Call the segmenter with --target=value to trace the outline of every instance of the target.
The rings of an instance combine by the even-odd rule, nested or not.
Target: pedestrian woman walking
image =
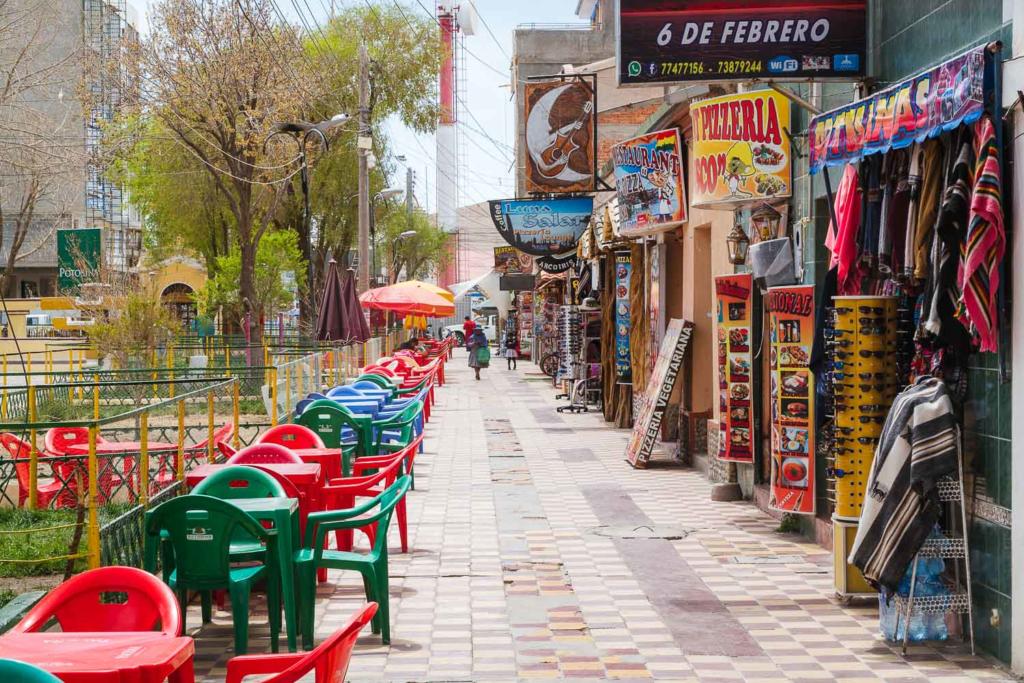
[[[489,366],[490,357],[490,353],[487,339],[482,329],[478,327],[473,332],[467,343],[469,353],[468,364],[475,370],[475,379],[480,381],[480,370]]]

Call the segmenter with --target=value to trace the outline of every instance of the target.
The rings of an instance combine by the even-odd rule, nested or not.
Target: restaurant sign
[[[619,212],[619,235],[628,238],[650,235],[677,227],[687,221],[687,206],[681,149],[681,136],[678,129],[674,128],[646,134],[624,141],[613,147],[612,154]]]
[[[978,119],[983,111],[985,47],[980,46],[938,66],[863,99],[813,118],[809,124],[810,171],[815,174],[825,165],[841,165],[872,154],[906,147]]]
[[[494,270],[500,274],[509,274],[532,273],[533,269],[533,258],[521,252],[514,247],[505,245],[493,247],[494,259]]]
[[[691,106],[693,141],[692,151],[691,202],[692,206],[732,208],[745,202],[788,197],[792,195],[790,145],[784,131],[790,129],[790,107],[788,98],[770,89],[730,95],[702,101]]]
[[[593,197],[579,197],[575,198],[535,200],[493,200],[489,202],[492,220],[499,233],[508,244],[529,255],[536,256],[548,256],[562,254],[575,248],[580,236],[589,222],[593,211]]]
[[[620,85],[639,84],[776,79],[857,78],[865,74],[866,0],[831,0],[827,3],[811,0],[752,0],[723,2],[719,0],[618,0],[616,17],[618,26],[617,68]]]

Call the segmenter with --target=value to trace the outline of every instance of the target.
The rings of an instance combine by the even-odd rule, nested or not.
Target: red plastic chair
[[[113,566],[94,569],[75,576],[56,587],[31,609],[21,621],[12,628],[12,632],[41,632],[53,618],[64,632],[158,631],[170,636],[179,636],[182,632],[182,617],[178,601],[169,587],[156,577],[140,569],[129,567]],[[125,601],[104,601],[106,594],[128,595]]]
[[[15,473],[18,484],[18,507],[23,507],[29,498],[30,486],[30,444],[9,433],[1,433],[0,438],[0,443],[14,460]],[[44,508],[49,507],[54,498],[60,494],[63,484],[58,480],[54,480],[50,483],[42,483],[43,479],[37,479],[36,493],[38,506]],[[75,507],[76,503],[73,485],[70,481],[66,495],[61,496],[53,507],[58,508]],[[39,461],[41,464],[46,456],[39,453]]]
[[[247,655],[235,657],[228,661],[225,683],[241,683],[247,676],[277,674],[264,679],[262,683],[296,683],[304,678],[309,672],[315,672],[315,683],[341,683],[345,680],[353,648],[360,632],[378,611],[377,603],[369,602],[355,615],[345,627],[337,631],[314,649],[306,653],[262,655]]]
[[[390,467],[397,462],[403,463],[402,473],[411,475],[416,455],[423,438],[422,432],[402,450],[390,455],[370,456],[358,458],[353,462],[352,469],[354,476],[362,476],[364,472]],[[404,496],[396,506],[396,515],[400,534],[402,553],[408,552],[406,500]]]
[[[47,455],[56,456],[68,456],[70,445],[88,445],[89,429],[82,427],[59,427],[49,429],[44,436],[44,450]],[[112,459],[98,458],[98,486],[100,503],[108,502],[115,487],[124,481],[123,477],[115,471]],[[59,478],[65,481],[73,481],[77,470],[82,478],[83,487],[88,485],[87,466],[83,459],[53,463]],[[96,444],[107,443],[105,439],[97,433]]]
[[[225,459],[229,459],[237,453],[233,446],[224,442],[217,442],[217,447],[220,452],[225,458]]]
[[[277,463],[286,464],[290,463],[299,464],[303,463],[302,459],[286,447],[272,443],[256,443],[242,449],[227,459],[228,464],[272,464]]]
[[[321,448],[326,447],[319,435],[307,427],[297,424],[281,424],[268,430],[258,437],[255,443],[268,443],[277,444],[292,449]]]

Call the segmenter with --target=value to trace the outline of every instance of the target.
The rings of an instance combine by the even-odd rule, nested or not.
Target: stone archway
[[[191,330],[197,314],[197,307],[193,299],[194,289],[186,283],[176,282],[166,286],[161,293],[161,301],[178,319],[186,330]]]

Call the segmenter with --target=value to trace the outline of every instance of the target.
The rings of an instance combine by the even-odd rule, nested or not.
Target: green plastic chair
[[[226,589],[230,597],[234,630],[236,654],[246,654],[248,642],[248,614],[250,593],[256,582],[263,580],[266,584],[272,651],[277,652],[281,622],[281,580],[279,571],[276,529],[266,529],[250,516],[230,503],[211,496],[194,494],[176,497],[147,512],[145,518],[145,569],[155,571],[158,549],[165,548],[164,580],[177,594],[182,607],[182,622],[184,627],[188,590],[200,591],[203,623],[209,623],[212,617],[211,590]],[[232,548],[233,542],[240,537],[252,537],[264,546],[262,556],[251,558],[261,563],[242,566],[232,566],[238,559]],[[168,560],[172,553],[174,557],[169,567]]]
[[[309,515],[305,546],[295,553],[296,570],[300,599],[300,625],[303,635],[303,645],[307,648],[312,646],[316,575],[319,568],[343,569],[358,571],[362,576],[367,600],[377,602],[380,608],[372,623],[373,633],[381,633],[384,645],[390,642],[387,548],[388,528],[394,508],[406,494],[411,484],[409,476],[402,476],[378,496],[364,503],[347,510],[337,510],[313,513]],[[376,522],[375,538],[370,551],[366,554],[324,549],[327,533],[360,528]]]
[[[329,448],[341,448],[343,452],[343,475],[349,477],[351,456],[360,457],[371,454],[372,434],[372,415],[357,415],[332,399],[320,399],[309,404],[295,422],[314,431]],[[341,442],[342,427],[350,427],[356,434],[355,444]]]
[[[281,484],[272,475],[253,467],[235,465],[220,469],[213,474],[205,478],[193,488],[191,494],[209,496],[223,500],[275,497],[287,497],[287,493]],[[231,539],[231,558],[233,562],[257,560],[263,557],[266,551],[262,542],[239,528]]]
[[[44,670],[23,662],[11,659],[0,659],[0,681],[7,683],[61,683],[61,679]]]
[[[398,413],[386,418],[373,420],[372,427],[371,455],[378,455],[399,451],[410,443],[415,437],[415,430],[417,422],[423,411],[423,402],[416,399]],[[385,441],[385,431],[387,435],[387,441]]]

